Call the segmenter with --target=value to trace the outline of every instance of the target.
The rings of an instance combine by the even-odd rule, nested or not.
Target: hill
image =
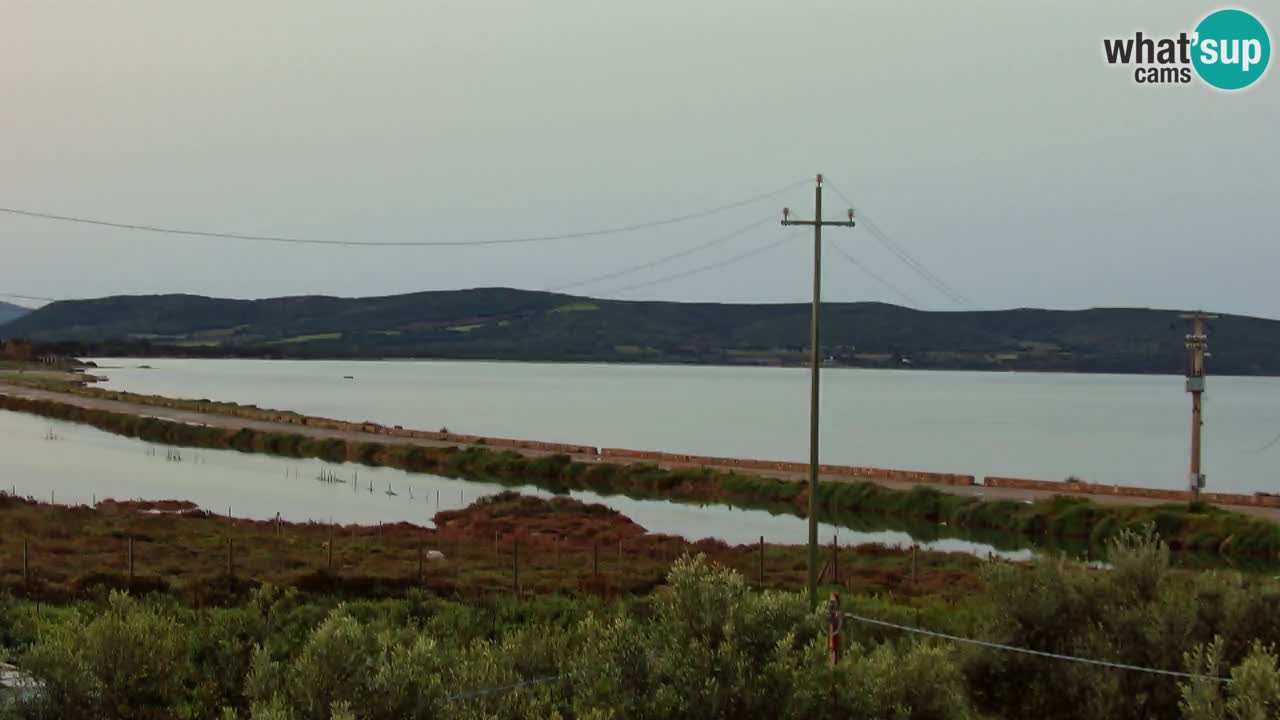
[[[219,299],[187,295],[127,296],[53,303],[1,327],[0,335],[59,345],[68,354],[337,358],[415,357],[512,360],[761,364],[803,364],[810,322],[808,304],[729,304],[607,300],[523,290],[492,288],[365,298],[311,296],[250,300]],[[1184,369],[1184,327],[1175,310],[1117,308],[1064,311],[1032,309],[949,312],[920,311],[879,303],[829,303],[824,314],[824,347],[831,364],[856,366],[1176,373]],[[1280,321],[1226,314],[1212,326],[1213,373],[1280,375]]]
[[[0,326],[18,318],[28,313],[28,308],[0,301]]]

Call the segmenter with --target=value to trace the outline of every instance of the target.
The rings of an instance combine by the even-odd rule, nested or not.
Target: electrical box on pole
[[[1189,488],[1198,499],[1200,491],[1205,487],[1205,475],[1202,470],[1201,457],[1201,432],[1203,424],[1203,394],[1205,390],[1205,359],[1208,355],[1207,332],[1206,321],[1216,319],[1218,316],[1197,311],[1193,313],[1184,313],[1180,317],[1191,322],[1192,326],[1191,332],[1185,336],[1185,346],[1188,351],[1188,362],[1186,374],[1186,391],[1192,395],[1192,414],[1190,466],[1188,477]]]

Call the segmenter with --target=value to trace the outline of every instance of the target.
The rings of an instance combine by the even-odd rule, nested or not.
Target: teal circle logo
[[[1270,39],[1265,26],[1250,13],[1236,9],[1222,9],[1209,14],[1196,26],[1192,62],[1201,79],[1213,87],[1224,90],[1238,90],[1252,85],[1265,73],[1270,57]]]

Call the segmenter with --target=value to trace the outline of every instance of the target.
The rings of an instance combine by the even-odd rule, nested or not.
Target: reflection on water
[[[94,428],[0,410],[0,456],[5,470],[0,486],[10,486],[20,494],[65,504],[90,504],[96,499],[188,499],[208,511],[265,520],[278,514],[286,520],[368,524],[403,521],[431,527],[435,512],[463,508],[480,497],[508,489],[545,498],[552,493],[529,485],[514,488],[397,470],[227,451],[160,446],[99,431]],[[802,544],[807,540],[807,521],[792,515],[714,505],[699,505],[574,491],[569,495],[584,502],[602,504],[621,512],[651,532],[681,536],[690,540],[717,539],[733,544],[755,543],[762,537],[769,543]],[[822,523],[819,536],[826,542],[836,536],[842,546],[875,543],[905,547],[915,543],[910,533],[900,530],[858,530]],[[990,552],[1013,558],[1029,558],[1030,550],[1000,553],[990,545],[958,539],[934,539],[920,544],[928,548],[985,555]]]

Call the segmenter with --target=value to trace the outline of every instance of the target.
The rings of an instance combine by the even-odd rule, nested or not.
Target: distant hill
[[[4,302],[0,302],[0,326],[18,318],[28,313],[29,309],[24,307]],[[0,335],[4,335],[1,331]]]
[[[747,364],[803,364],[810,323],[808,304],[732,304],[616,301],[512,289],[492,288],[353,299],[313,296],[246,301],[182,295],[128,296],[52,303],[0,328],[0,335],[55,344],[70,354],[97,354],[330,358],[422,357],[519,360]],[[1183,372],[1185,328],[1176,311],[1145,309],[1037,310],[926,312],[878,303],[829,303],[824,314],[824,350],[831,364],[853,366],[1168,373]],[[1226,315],[1212,324],[1210,366],[1213,373],[1280,375],[1280,321]]]

